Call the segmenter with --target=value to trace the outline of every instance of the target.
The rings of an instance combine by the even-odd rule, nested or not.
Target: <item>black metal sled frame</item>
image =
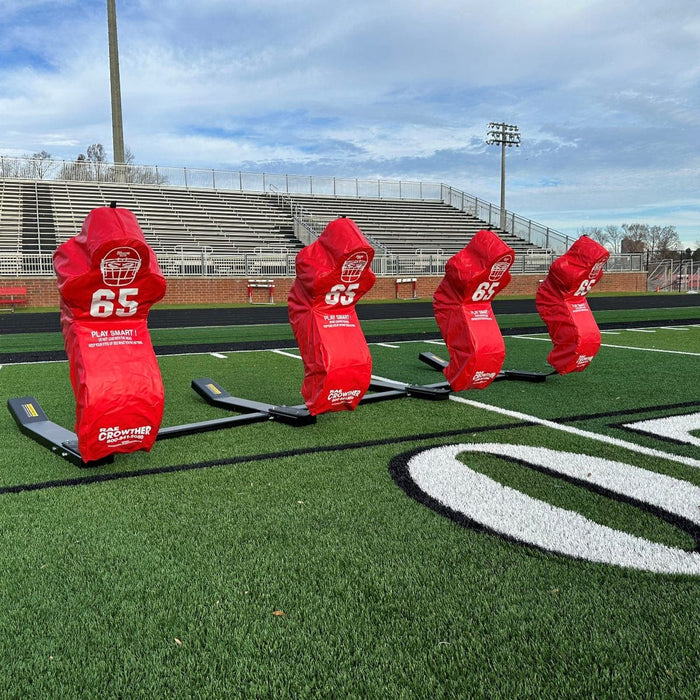
[[[374,393],[366,393],[360,401],[361,404],[408,397],[435,401],[448,399],[452,389],[447,382],[424,385],[413,385],[389,380],[372,378],[368,389]]]
[[[236,411],[244,415],[259,414],[263,415],[265,420],[271,420],[284,423],[296,427],[315,423],[316,417],[310,414],[305,405],[288,406],[271,404],[232,396],[227,390],[210,378],[192,379],[191,388],[208,403],[217,407]]]
[[[78,466],[89,466],[82,460],[77,443],[77,437],[75,433],[49,420],[48,417],[34,397],[8,398],[7,405],[21,433],[70,462]],[[114,460],[111,456],[99,462],[101,464],[109,463]]]
[[[266,411],[270,419],[296,426],[311,424],[316,421],[316,416],[312,415],[304,404],[293,406],[279,406],[232,396],[227,390],[210,378],[192,379],[192,387],[205,401],[211,405],[230,410],[243,411],[249,410]],[[450,390],[448,383],[444,382],[431,385],[410,385],[383,379],[372,378],[369,385],[369,391],[360,400],[359,404],[366,404],[409,397],[431,400],[441,400],[449,398]]]
[[[536,383],[544,382],[548,376],[556,372],[545,373],[520,370],[505,370],[498,373],[493,381],[512,380]],[[417,356],[421,361],[433,368],[438,370],[442,370],[450,363],[431,352],[422,352]]]
[[[235,397],[210,378],[194,379],[190,385],[208,404],[231,411],[237,411],[237,415],[160,428],[156,437],[157,441],[272,420],[297,427],[315,423],[316,419],[304,404],[295,406],[277,405]],[[94,467],[114,462],[114,455],[109,455],[103,459],[85,462],[79,450],[77,434],[50,420],[34,396],[7,399],[7,405],[21,433],[48,449],[58,456],[80,467]],[[361,403],[371,403],[399,398],[412,397],[433,400],[448,398],[450,391],[448,383],[422,386],[407,385],[397,382],[373,379],[370,384],[371,391],[361,399]]]
[[[115,455],[110,455],[102,459],[84,462],[78,446],[77,434],[50,420],[34,396],[23,397],[8,399],[7,405],[21,433],[50,450],[60,457],[79,467],[94,467],[112,463]],[[269,413],[261,411],[250,410],[244,414],[167,427],[161,427],[156,437],[157,441],[228,428],[240,425],[270,420]]]

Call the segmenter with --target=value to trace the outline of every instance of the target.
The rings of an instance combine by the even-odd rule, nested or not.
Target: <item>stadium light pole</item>
[[[125,155],[122,114],[117,31],[115,0],[107,0],[108,37],[109,53],[112,121],[113,155],[115,165],[123,165],[125,161]]]
[[[513,146],[519,147],[520,143],[520,134],[518,126],[501,123],[490,122],[488,126],[487,139],[487,144],[501,144],[501,165],[500,220],[500,229],[505,231],[506,221],[505,194],[505,189],[506,171],[505,167],[506,157],[506,146],[510,147]]]

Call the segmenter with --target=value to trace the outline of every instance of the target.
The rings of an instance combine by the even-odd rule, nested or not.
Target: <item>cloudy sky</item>
[[[311,175],[420,180],[444,183],[498,204],[500,195],[500,148],[484,143],[489,121],[518,124],[523,144],[507,151],[507,207],[513,211],[571,235],[584,226],[638,222],[675,226],[686,245],[700,244],[700,3],[696,0],[504,0],[497,3],[468,0],[214,0],[117,0],[125,142],[137,163]],[[112,157],[106,0],[3,0],[0,11],[0,155],[13,156],[45,150],[58,158],[73,158],[93,143],[102,142]]]

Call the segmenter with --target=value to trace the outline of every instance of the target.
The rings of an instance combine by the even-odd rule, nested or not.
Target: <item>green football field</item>
[[[118,456],[111,465],[81,470],[19,433],[7,409],[0,412],[3,447],[0,458],[0,698],[184,697],[463,698],[699,697],[700,688],[700,326],[693,324],[604,331],[601,349],[588,370],[538,383],[504,381],[439,402],[408,398],[360,406],[356,411],[321,415],[313,426],[298,427],[266,422],[158,442],[151,452]],[[290,406],[301,402],[302,365],[292,341],[282,339],[274,350],[169,355],[158,358],[166,389],[164,427],[225,416],[226,412],[206,404],[189,386],[193,378],[210,377],[236,396]],[[4,365],[0,369],[1,398],[34,395],[53,422],[72,429],[75,408],[66,361]],[[443,375],[417,360],[418,352],[447,353],[438,341],[372,343],[374,375],[417,385],[441,381]],[[550,343],[546,334],[507,336],[505,368],[546,372]]]

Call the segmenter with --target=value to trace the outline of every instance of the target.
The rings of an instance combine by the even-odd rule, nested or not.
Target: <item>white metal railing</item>
[[[289,209],[293,222],[293,228],[295,237],[305,246],[315,241],[321,234],[326,224],[322,224],[314,215],[306,211],[302,205],[293,201],[288,192],[283,192],[274,184],[270,184],[267,194],[275,198],[277,202],[278,207]]]
[[[107,163],[46,159],[16,158],[0,156],[0,178],[8,179],[107,182],[208,189],[262,192],[275,191],[287,193],[345,197],[440,200],[442,186],[438,183],[430,182],[296,175],[149,165],[115,165]]]
[[[504,230],[534,245],[544,249],[550,249],[559,254],[566,252],[576,239],[520,216],[512,212],[506,211],[505,226]],[[463,192],[446,185],[442,185],[442,191],[441,200],[462,211],[466,212],[483,221],[495,228],[500,228],[501,219],[499,206]]]
[[[159,253],[158,260],[161,268],[167,277],[244,277],[254,275],[262,275],[278,277],[293,277],[295,273],[295,254],[281,250],[252,253],[214,254],[205,249],[189,250],[182,249],[172,253]],[[449,254],[431,253],[426,252],[407,255],[376,254],[372,263],[372,270],[379,276],[439,276],[444,274]],[[53,276],[52,254],[0,254],[0,277]],[[518,254],[510,271],[514,274],[546,274],[551,264],[558,255],[546,254]],[[606,267],[606,272],[643,272],[642,254],[611,255]],[[699,272],[697,262],[694,268],[682,274],[696,290]]]
[[[647,278],[647,290],[661,292],[681,292],[696,293],[700,292],[700,263],[689,258],[678,261],[669,259],[659,261],[649,274]]]
[[[289,194],[388,199],[438,200],[471,214],[494,228],[500,227],[500,207],[444,184],[432,182],[292,175],[162,166],[130,165],[46,159],[14,158],[0,156],[0,178],[34,180],[91,181],[205,189],[284,193]],[[557,253],[564,253],[576,239],[508,211],[505,230],[540,247],[553,249]]]
[[[331,219],[310,212],[300,203],[293,200],[289,193],[280,191],[275,184],[270,184],[268,194],[276,199],[278,206],[289,209],[293,221],[295,237],[304,245],[308,245],[316,240],[321,234]],[[386,253],[387,248],[365,231],[364,235],[376,250]]]

